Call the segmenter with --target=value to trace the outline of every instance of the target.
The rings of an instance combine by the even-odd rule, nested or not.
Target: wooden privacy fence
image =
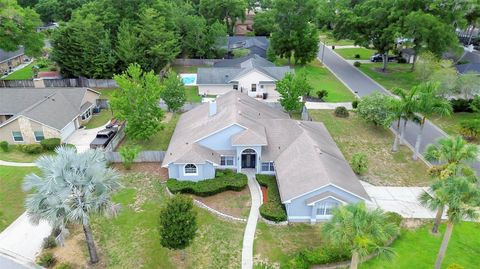
[[[181,59],[176,59],[173,61],[173,65],[188,66],[197,66],[201,65],[212,66],[217,62],[218,62],[224,59],[197,59],[179,58]]]
[[[165,156],[165,151],[143,151],[139,153],[137,157],[134,161],[135,163],[148,162],[162,162]],[[105,152],[105,156],[108,162],[117,163],[122,163],[123,161],[119,152],[107,152],[109,151]]]
[[[125,130],[124,132],[125,125],[121,125],[115,136],[113,138],[108,144],[105,148],[105,151],[108,152],[113,152],[119,145],[125,136]]]
[[[33,80],[29,79],[31,80],[0,80],[0,87],[3,88],[10,88],[8,87],[17,88],[30,88],[34,87],[34,83]]]

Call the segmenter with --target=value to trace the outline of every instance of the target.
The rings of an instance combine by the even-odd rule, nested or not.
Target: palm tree
[[[372,251],[379,251],[379,253],[391,253],[390,249],[383,246],[386,242],[398,233],[398,227],[394,224],[388,221],[387,217],[381,209],[368,210],[364,203],[350,204],[345,206],[341,206],[333,210],[333,218],[323,226],[323,234],[334,243],[351,248],[352,255],[350,269],[356,269],[362,258]]]
[[[462,137],[458,136],[456,137],[450,137],[439,139],[436,144],[430,144],[427,148],[424,156],[428,161],[443,164],[440,172],[438,176],[440,180],[453,176],[464,176],[469,177],[472,181],[476,181],[475,173],[467,163],[475,161],[479,152],[479,147],[476,145],[467,143]],[[432,210],[437,211],[435,221],[432,229],[432,233],[438,233],[438,229],[445,206],[445,205],[434,196],[426,192],[425,192],[420,195],[420,200],[423,205]]]
[[[404,136],[408,120],[414,120],[417,118],[415,114],[416,110],[415,104],[416,105],[414,97],[417,89],[414,87],[408,92],[400,88],[394,88],[393,93],[399,97],[392,102],[392,110],[395,115],[397,119],[397,130],[392,148],[392,151],[396,152],[398,149],[398,144],[404,144],[405,142]],[[401,122],[402,118],[404,120],[402,130],[400,127]]]
[[[477,185],[467,178],[463,177],[454,177],[456,176],[448,178],[447,180],[442,180],[437,182],[438,185],[434,191],[435,196],[447,206],[447,217],[448,217],[446,230],[439,250],[435,264],[435,269],[440,269],[453,231],[454,225],[465,219],[476,220],[479,216],[477,209],[480,203],[480,190]]]
[[[415,97],[414,95],[416,112],[421,114],[419,123],[420,125],[420,130],[417,136],[413,157],[414,161],[418,159],[419,152],[423,134],[424,127],[427,119],[433,115],[447,116],[452,113],[452,109],[451,105],[449,101],[437,95],[439,84],[438,82],[427,82],[421,84],[414,87],[416,92]]]
[[[66,225],[71,222],[81,224],[85,235],[90,257],[90,263],[98,263],[98,257],[90,225],[90,215],[95,213],[106,214],[115,214],[116,206],[111,200],[112,194],[121,187],[119,180],[120,176],[115,170],[108,168],[102,152],[98,150],[91,150],[78,154],[74,148],[59,147],[54,151],[58,154],[54,156],[44,156],[38,159],[36,163],[41,171],[40,175],[33,173],[26,176],[23,183],[24,190],[30,193],[27,198],[25,204],[28,216],[32,222],[37,223],[41,220],[49,222],[54,228],[58,228],[61,232],[58,240],[63,244],[63,238],[68,232]]]

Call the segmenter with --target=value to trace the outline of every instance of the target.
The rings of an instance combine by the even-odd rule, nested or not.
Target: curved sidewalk
[[[15,162],[11,162],[0,160],[0,166],[6,166],[23,167],[33,167],[37,165],[34,163],[25,163]]]
[[[244,234],[242,252],[242,269],[253,269],[253,246],[255,235],[256,226],[258,221],[259,215],[259,208],[261,204],[261,198],[260,187],[258,183],[255,178],[255,172],[252,168],[248,170],[242,170],[242,172],[246,174],[248,178],[248,186],[250,190],[251,198],[252,202],[251,207]]]

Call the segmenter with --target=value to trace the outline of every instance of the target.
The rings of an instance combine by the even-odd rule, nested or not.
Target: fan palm
[[[446,230],[439,250],[435,264],[435,269],[440,269],[445,254],[453,231],[454,225],[465,219],[476,220],[479,216],[477,209],[478,209],[480,198],[480,190],[477,185],[467,178],[454,176],[444,180],[437,181],[432,188],[437,199],[447,206],[447,217],[448,217]]]
[[[476,181],[475,173],[467,163],[475,161],[479,153],[479,147],[476,145],[467,143],[462,137],[458,136],[456,137],[450,137],[439,139],[436,144],[432,144],[428,146],[424,156],[429,161],[443,164],[442,168],[438,176],[441,180],[449,177],[450,176],[464,176],[469,177],[471,181]],[[423,205],[433,210],[437,210],[435,221],[432,230],[433,233],[437,233],[445,205],[434,196],[426,192],[425,192],[420,196],[420,200]]]
[[[323,226],[323,233],[327,239],[341,246],[350,248],[352,257],[350,268],[353,269],[357,268],[362,258],[372,251],[378,251],[381,253],[391,253],[390,249],[383,245],[398,232],[398,227],[394,224],[388,221],[387,217],[381,209],[376,209],[371,211],[367,209],[364,203],[350,204],[345,206],[341,206],[333,210],[333,218]]]
[[[398,144],[404,144],[404,136],[408,120],[416,120],[417,116],[415,115],[416,109],[415,105],[416,105],[414,97],[418,88],[413,87],[408,93],[405,90],[398,88],[393,89],[393,93],[399,97],[392,102],[392,109],[397,119],[397,130],[392,148],[392,151],[396,152],[398,149]],[[400,127],[401,122],[402,118],[404,120],[402,130]]]
[[[414,87],[416,92],[414,97],[415,101],[415,111],[421,114],[419,122],[420,126],[420,130],[417,136],[415,146],[413,157],[414,161],[418,159],[419,152],[423,134],[424,127],[427,119],[433,115],[447,116],[452,113],[452,108],[450,102],[442,97],[438,96],[439,82],[427,82],[421,84]]]
[[[118,173],[112,169],[108,168],[102,152],[97,150],[91,150],[81,153],[76,153],[76,149],[60,147],[56,149],[57,156],[44,156],[38,159],[36,163],[42,172],[38,175],[33,173],[26,176],[23,183],[24,190],[31,192],[27,197],[25,204],[28,216],[32,222],[37,223],[41,220],[47,221],[54,227],[60,229],[61,233],[57,239],[62,243],[64,237],[67,232],[66,225],[71,222],[81,224],[86,238],[91,264],[99,261],[90,225],[90,215],[95,213],[106,214],[115,214],[116,205],[111,200],[112,194],[121,187]]]

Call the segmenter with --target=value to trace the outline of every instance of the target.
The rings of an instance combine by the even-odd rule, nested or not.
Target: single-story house
[[[244,169],[254,169],[256,173],[276,175],[281,201],[284,205],[290,222],[315,222],[330,218],[332,209],[338,205],[369,200],[369,196],[330,135],[323,123],[318,122],[293,120],[285,113],[253,98],[235,91],[230,91],[211,102],[203,104],[183,114],[180,118],[172,137],[162,165],[168,169],[169,177],[179,180],[195,182],[214,178],[216,169],[232,169],[240,173]]]
[[[0,88],[0,141],[6,141],[13,144],[22,143],[28,144],[40,142],[42,139],[51,138],[60,138],[63,142],[77,129],[91,119],[93,109],[96,105],[96,101],[99,97],[100,93],[88,88]]]
[[[5,71],[10,72],[11,72],[13,68],[23,63],[26,59],[23,46],[19,48],[19,49],[15,51],[9,52],[2,50],[0,50],[0,77]]]
[[[269,45],[269,41],[266,36],[229,36],[227,39],[227,49],[229,54],[233,56],[233,50],[238,49],[249,49],[251,55],[256,54],[264,58],[268,57],[267,56],[267,52]]]
[[[244,57],[235,59],[228,59],[215,63],[213,67],[207,68],[198,68],[197,73],[197,83],[199,94],[204,95],[218,95],[226,93],[233,90],[245,93],[252,97],[256,97],[265,98],[264,93],[273,98],[280,96],[276,90],[276,81],[280,80],[289,72],[294,70],[287,66],[279,67],[265,59],[257,55],[249,55]]]

